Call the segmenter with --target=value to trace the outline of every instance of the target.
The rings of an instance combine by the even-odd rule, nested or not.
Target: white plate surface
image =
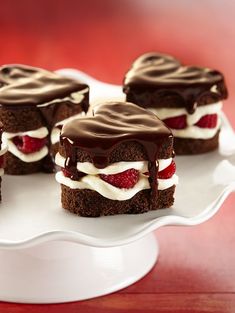
[[[221,136],[220,150],[203,155],[193,156],[176,157],[177,173],[180,179],[180,183],[177,187],[175,197],[175,203],[172,208],[150,212],[139,215],[123,215],[107,217],[93,218],[78,217],[62,209],[60,203],[60,186],[55,182],[54,175],[37,174],[26,176],[3,176],[3,201],[0,207],[0,248],[14,249],[36,245],[38,243],[53,240],[67,240],[98,247],[110,247],[128,243],[142,237],[146,234],[164,225],[194,225],[204,222],[216,213],[230,192],[235,189],[235,136],[227,119],[224,115]],[[72,70],[61,70],[65,75],[74,76],[84,80],[90,84],[92,93],[91,98],[94,104],[99,99],[117,99],[123,97],[120,87],[99,82],[80,72]]]

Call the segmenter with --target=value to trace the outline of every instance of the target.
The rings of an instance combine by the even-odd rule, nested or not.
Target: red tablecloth
[[[24,63],[52,69],[67,67],[77,68],[105,81],[120,84],[124,74],[133,58],[145,51],[154,50],[171,53],[185,62],[218,68],[225,73],[231,97],[225,103],[225,111],[235,127],[235,107],[232,103],[235,99],[235,85],[234,62],[235,34],[234,14],[235,4],[230,1],[179,1],[123,0],[117,1],[99,0],[88,0],[84,1],[66,0],[16,1],[10,0],[1,3],[0,16],[0,30],[1,38],[0,57],[1,63]],[[235,213],[234,209],[235,195],[233,194],[226,201],[217,215],[203,225],[188,228],[182,227],[167,227],[156,232],[160,243],[160,256],[158,264],[145,278],[132,286],[114,294],[92,300],[68,304],[54,305],[25,305],[0,303],[0,313],[41,312],[143,312],[235,312],[235,234],[234,227]]]

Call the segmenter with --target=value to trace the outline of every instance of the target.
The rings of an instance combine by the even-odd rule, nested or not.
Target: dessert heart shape
[[[126,76],[126,84],[136,84],[139,82],[149,84],[159,84],[163,85],[172,84],[186,85],[191,84],[203,84],[201,83],[212,85],[217,83],[223,79],[222,74],[218,71],[207,68],[200,67],[194,66],[185,66],[181,64],[178,60],[171,56],[157,53],[148,53],[141,56],[133,63],[132,67]]]
[[[183,102],[182,106],[186,107],[191,113],[195,110],[197,105],[205,105],[209,101],[211,103],[227,98],[227,90],[225,86],[223,75],[219,71],[196,66],[184,66],[178,60],[173,57],[168,55],[151,52],[140,56],[133,64],[131,68],[126,74],[124,82],[124,91],[127,95],[131,89],[138,93],[142,93],[150,91],[161,93],[161,97],[172,96],[180,97]],[[208,94],[210,99],[208,100]]]
[[[148,161],[149,183],[151,187],[152,201],[152,206],[155,207],[157,194],[158,193],[157,186],[158,183],[156,179],[158,171],[158,167],[156,163],[157,159],[172,157],[173,145],[173,136],[169,128],[166,127],[163,122],[158,119],[156,115],[132,103],[124,102],[107,102],[97,107],[92,116],[72,120],[64,125],[61,132],[59,153],[63,150],[62,154],[65,158],[65,168],[68,169],[76,170],[78,155],[79,157],[81,151],[85,152],[89,158],[89,162],[93,163],[95,167],[101,169],[107,167],[110,163],[113,151],[122,145],[121,152],[121,157],[122,161],[133,161],[133,155],[126,156],[130,150],[132,144],[137,144],[141,146],[140,150],[143,151],[144,159]],[[129,182],[129,177],[127,187],[133,184],[133,181]]]

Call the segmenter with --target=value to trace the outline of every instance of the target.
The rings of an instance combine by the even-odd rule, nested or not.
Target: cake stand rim
[[[125,245],[133,242],[139,239],[156,230],[161,227],[168,226],[193,226],[198,225],[205,222],[211,218],[217,213],[221,206],[224,202],[231,192],[235,191],[235,182],[227,186],[221,193],[214,202],[212,206],[205,209],[202,213],[197,216],[193,217],[187,217],[172,215],[165,216],[159,217],[154,220],[150,223],[144,228],[128,237],[123,238],[112,242],[102,239],[87,235],[74,231],[65,231],[57,230],[46,232],[22,241],[16,241],[0,240],[0,249],[9,249],[14,250],[28,248],[51,241],[66,241],[73,242],[92,247],[105,248]]]

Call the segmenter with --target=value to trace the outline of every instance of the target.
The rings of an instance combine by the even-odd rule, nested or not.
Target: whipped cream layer
[[[220,127],[221,123],[220,113],[223,105],[221,101],[216,103],[198,107],[193,114],[189,114],[185,108],[147,108],[155,114],[162,120],[183,115],[186,115],[186,121],[188,126],[184,129],[171,129],[175,137],[187,138],[200,139],[209,139],[214,137]],[[203,116],[209,114],[217,114],[218,116],[217,124],[215,128],[201,128],[195,125]]]
[[[46,127],[42,127],[40,128],[35,130],[24,132],[11,133],[9,132],[3,132],[2,136],[2,140],[8,147],[8,151],[10,152],[24,162],[29,163],[38,161],[42,159],[47,155],[49,151],[47,146],[42,147],[39,151],[27,154],[24,153],[20,151],[11,139],[17,136],[24,136],[26,135],[35,138],[41,139],[47,137],[48,133],[49,133],[47,128]]]
[[[122,201],[130,199],[136,194],[140,191],[151,188],[149,182],[148,178],[145,174],[148,170],[148,161],[134,161],[132,162],[120,162],[114,163],[103,169],[99,169],[95,168],[93,164],[88,162],[83,163],[79,162],[77,164],[77,169],[82,172],[86,173],[87,175],[83,177],[79,181],[75,181],[67,177],[65,177],[62,171],[61,171],[56,174],[56,181],[72,189],[88,189],[93,190],[97,192],[108,199]],[[99,177],[99,174],[116,174],[124,171],[133,168],[140,171],[140,176],[138,181],[133,188],[127,189],[122,188],[118,188],[106,182]],[[175,173],[171,178],[167,179],[158,179],[158,190],[163,190],[169,188],[178,183],[178,177]],[[159,165],[159,171],[163,170],[169,166],[172,162],[172,158],[167,159],[163,159],[156,161]],[[64,158],[58,153],[56,156],[56,164],[64,168],[66,164],[66,159]]]
[[[56,123],[51,132],[51,144],[55,144],[59,142],[60,137],[60,133],[62,126],[71,121],[84,116],[86,115],[84,111],[81,112],[81,113],[74,115],[66,119],[60,121]]]
[[[148,162],[146,161],[135,161],[129,162],[125,161],[127,162],[119,162],[113,163],[106,167],[102,169],[99,169],[95,167],[93,163],[87,162],[77,162],[77,166],[78,171],[91,175],[105,174],[107,175],[120,173],[124,171],[132,168],[137,170],[143,173],[148,172]],[[69,158],[65,158],[58,153],[57,153],[55,158],[55,162],[58,166],[63,167],[63,168],[67,166],[69,161]],[[172,158],[167,158],[169,159],[160,159],[155,163],[159,166],[159,171],[161,171],[168,167],[171,163],[172,162]]]

